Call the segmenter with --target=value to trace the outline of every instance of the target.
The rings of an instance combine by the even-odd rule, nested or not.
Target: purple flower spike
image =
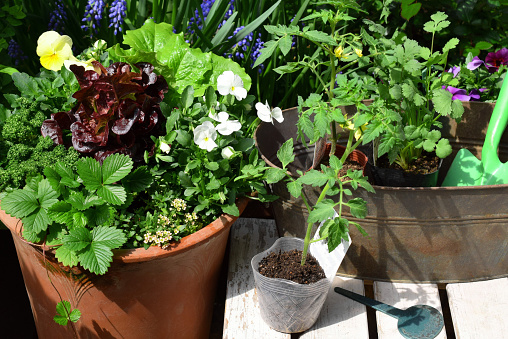
[[[483,64],[484,64],[484,60],[483,62],[478,56],[475,56],[469,64],[468,62],[467,69],[468,69],[472,71],[479,67]]]
[[[454,78],[460,73],[460,67],[458,66],[454,66],[451,68],[446,72],[451,73],[452,73]]]
[[[488,53],[485,59],[485,63],[487,68],[490,73],[494,73],[498,70],[500,65],[508,65],[508,50],[507,48],[503,48],[495,52]]]

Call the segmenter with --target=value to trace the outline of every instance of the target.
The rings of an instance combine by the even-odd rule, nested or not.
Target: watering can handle
[[[491,173],[501,165],[497,152],[500,141],[508,121],[508,75],[505,74],[505,77],[498,97],[490,120],[486,136],[482,150],[482,161],[484,168],[484,173]]]

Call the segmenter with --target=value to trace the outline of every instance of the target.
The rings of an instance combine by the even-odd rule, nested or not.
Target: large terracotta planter
[[[352,244],[347,253],[338,273],[342,275],[377,280],[415,282],[453,282],[489,279],[508,276],[508,198],[508,184],[503,185],[466,187],[392,187],[374,186],[376,194],[369,193],[364,190],[353,191],[353,197],[361,197],[367,202],[368,214],[365,219],[354,219],[347,211],[343,211],[345,217],[351,221],[357,221],[367,232],[370,237],[364,237],[352,226],[351,231]],[[303,237],[306,227],[307,212],[300,199],[292,198],[283,183],[271,185],[273,193],[281,197],[273,203],[274,216],[281,236]],[[255,134],[258,150],[265,161],[276,164],[276,152],[285,140],[296,136],[297,109],[284,110],[285,121],[281,124],[261,124]],[[305,170],[312,162],[313,147],[306,149],[301,145],[295,145],[295,169]],[[455,149],[463,138],[462,127],[454,130],[445,124]],[[305,194],[309,202],[315,202],[320,192],[306,187]],[[501,140],[501,148],[508,148],[508,142]]]
[[[0,209],[0,218],[12,233],[27,292],[30,300],[39,338],[74,338],[74,332],[71,326],[63,327],[53,322],[59,293],[64,300],[69,300],[73,308],[79,308],[83,316],[74,326],[79,338],[208,338],[217,284],[231,225],[237,218],[225,214],[199,231],[182,239],[178,244],[166,250],[156,247],[127,250],[114,250],[113,262],[105,275],[99,276],[77,268],[70,269],[57,263],[51,250],[44,253],[40,248],[24,241],[19,235],[21,223]],[[246,206],[249,199],[243,198],[237,203],[241,212]]]

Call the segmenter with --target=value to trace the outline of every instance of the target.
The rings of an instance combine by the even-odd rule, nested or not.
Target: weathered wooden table
[[[270,247],[277,238],[277,234],[274,220],[240,218],[232,227],[224,323],[223,338],[234,339],[297,338],[308,339],[312,338],[321,339],[327,338],[356,339],[369,338],[392,339],[402,338],[397,329],[397,320],[380,312],[375,311],[336,293],[330,292],[327,300],[315,325],[306,332],[291,335],[273,331],[261,320],[250,260],[254,255]],[[445,327],[437,338],[503,339],[508,337],[508,278],[477,282],[441,285],[427,284],[396,283],[368,281],[337,276],[334,281],[334,286],[339,286],[357,293],[369,295],[375,299],[403,309],[416,304],[428,304],[440,310],[445,315]]]

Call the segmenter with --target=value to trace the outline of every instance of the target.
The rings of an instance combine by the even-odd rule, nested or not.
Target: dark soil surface
[[[267,277],[285,279],[301,284],[307,284],[314,283],[322,279],[326,278],[325,273],[317,261],[312,255],[308,254],[305,265],[301,266],[302,251],[294,250],[283,252],[279,251],[279,253],[273,252],[269,253],[266,257],[261,260],[259,264],[259,273]]]
[[[415,160],[414,162],[410,164],[410,168],[404,172],[415,174],[428,174],[437,171],[439,166],[440,160],[437,156],[427,153],[423,153],[421,157]],[[403,170],[398,164],[394,163],[390,165],[387,156],[383,156],[377,160],[377,167],[387,168],[391,168],[401,170]]]

